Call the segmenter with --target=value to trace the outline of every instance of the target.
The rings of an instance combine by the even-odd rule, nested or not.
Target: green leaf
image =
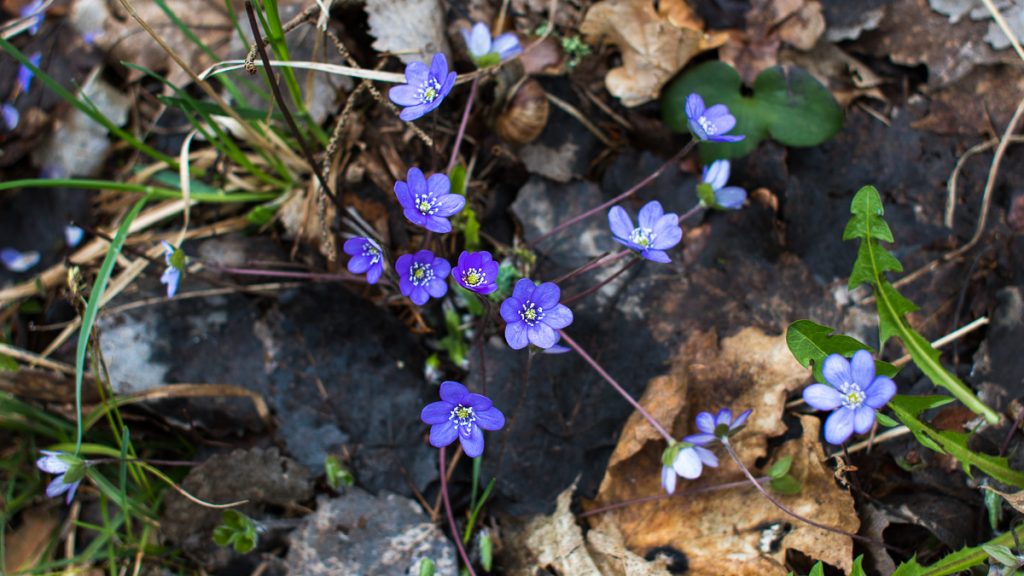
[[[787,328],[786,337],[787,344],[792,354],[802,366],[807,367],[813,365],[814,377],[818,382],[827,383],[821,371],[821,364],[827,356],[834,353],[849,358],[859,350],[867,350],[873,353],[872,349],[854,338],[844,335],[833,335],[834,329],[813,322],[809,320],[799,320],[794,322]],[[876,360],[875,365],[877,374],[893,377],[899,372],[898,368],[887,362]]]
[[[876,417],[879,424],[885,427],[891,428],[899,425],[899,422],[885,414],[880,412],[876,412]]]
[[[948,396],[938,395],[923,395],[919,396],[907,395],[895,395],[889,405],[898,406],[915,417],[919,416],[925,411],[952,403],[954,399]]]
[[[493,564],[493,545],[488,532],[484,531],[480,534],[479,544],[480,562],[485,572],[490,572]]]
[[[245,554],[251,551],[256,547],[257,539],[255,533],[251,534],[247,533],[242,533],[240,534],[236,534],[234,540],[233,547],[235,551],[241,554]]]
[[[960,573],[986,563],[990,554],[985,550],[985,546],[1008,546],[1014,544],[1014,533],[1018,539],[1024,536],[1024,526],[1019,526],[1013,531],[1002,534],[980,546],[972,547],[966,547],[950,554],[931,566],[922,566],[913,558],[899,566],[892,576],[946,576]]]
[[[253,208],[246,214],[246,218],[249,223],[255,226],[260,227],[270,224],[280,205],[260,205]]]
[[[735,158],[744,156],[754,150],[763,139],[770,137],[786,146],[805,147],[818,145],[836,134],[842,128],[843,112],[830,91],[804,70],[792,66],[784,67],[777,66],[765,70],[755,79],[752,97],[742,95],[742,81],[736,70],[722,61],[711,61],[695,67],[672,82],[666,90],[662,103],[662,118],[669,127],[678,132],[688,132],[685,110],[685,101],[688,95],[695,92],[701,95],[708,107],[724,103],[737,120],[736,127],[729,133],[746,135],[746,139],[735,143],[702,142],[699,147],[703,161],[720,158]]]
[[[802,490],[802,485],[796,478],[789,474],[786,474],[779,478],[773,478],[770,482],[770,486],[772,490],[778,493],[786,495],[792,495],[799,494]]]
[[[768,472],[768,476],[775,480],[786,475],[789,471],[793,460],[792,456],[787,456],[780,459],[772,465]]]
[[[419,576],[434,576],[436,572],[436,565],[431,558],[423,558],[420,563],[419,568]]]
[[[453,167],[449,175],[450,185],[450,193],[466,196],[466,183],[467,171],[466,166],[460,162]]]
[[[895,336],[900,338],[916,366],[936,385],[946,389],[972,411],[982,416],[991,424],[998,424],[1000,415],[980,400],[969,387],[941,365],[939,351],[909,325],[904,315],[918,309],[913,303],[901,295],[888,281],[885,273],[902,271],[902,266],[878,241],[892,241],[892,234],[882,217],[884,212],[880,194],[873,186],[865,186],[858,191],[851,204],[852,216],[844,232],[843,240],[860,239],[858,254],[849,281],[850,290],[862,283],[870,284],[874,288],[879,319],[880,340],[879,347],[883,348],[889,338]]]
[[[219,547],[227,547],[231,542],[232,536],[234,535],[234,531],[227,526],[221,525],[215,528],[213,532],[213,540]]]
[[[1011,550],[1006,545],[990,544],[983,544],[981,547],[987,554],[1001,564],[1008,567],[1018,567],[1018,560]]]
[[[823,564],[819,561],[814,566],[808,576],[824,576],[824,568]]]
[[[14,359],[6,355],[0,354],[0,372],[14,372],[18,371],[19,367],[18,362]]]
[[[867,576],[862,566],[863,560],[863,555],[856,557],[853,564],[851,569],[850,576]]]
[[[339,458],[333,455],[328,455],[325,459],[325,469],[327,484],[334,490],[338,490],[343,484],[345,487],[354,485],[354,477],[350,471],[344,467]]]

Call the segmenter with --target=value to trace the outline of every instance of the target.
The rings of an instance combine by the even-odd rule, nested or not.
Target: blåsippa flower
[[[692,480],[697,478],[701,475],[704,466],[717,467],[719,462],[716,456],[709,450],[703,446],[707,441],[695,436],[688,436],[681,442],[672,443],[665,451],[662,458],[663,467],[661,477],[663,489],[669,494],[673,494],[676,487],[677,476]]]
[[[26,30],[29,35],[33,35],[37,34],[45,17],[45,12],[44,8],[45,0],[33,0],[24,6],[19,12],[19,17],[25,19],[30,18],[32,23]]]
[[[485,396],[469,392],[465,385],[452,381],[444,381],[440,387],[440,401],[429,404],[421,411],[421,420],[431,426],[429,441],[434,447],[441,448],[448,446],[458,438],[466,455],[472,458],[480,457],[484,449],[484,439],[482,430],[496,431],[505,425],[505,418],[501,411],[494,407],[492,401]]]
[[[640,210],[638,217],[638,226],[634,228],[632,221],[626,211],[620,206],[613,206],[608,212],[609,225],[615,240],[627,247],[640,253],[643,258],[654,262],[667,263],[671,261],[665,251],[677,245],[683,236],[678,217],[675,213],[665,214],[659,201],[651,201]]]
[[[399,257],[396,262],[395,267],[400,279],[399,285],[401,293],[418,305],[423,305],[431,298],[442,298],[448,290],[446,278],[450,271],[450,264],[442,258],[436,257],[430,250],[422,250],[414,254],[406,254]]]
[[[434,173],[427,179],[419,168],[413,167],[408,170],[407,177],[408,182],[396,181],[394,191],[399,202],[403,208],[403,213],[409,221],[430,231],[438,233],[451,233],[452,225],[448,218],[460,212],[465,207],[465,198],[458,194],[450,194],[450,179],[444,173]]]
[[[361,274],[366,273],[367,282],[372,285],[378,282],[383,272],[384,266],[383,251],[377,243],[367,237],[355,237],[346,241],[343,248],[346,253],[352,256],[347,265],[348,271],[354,274]]]
[[[22,93],[28,93],[35,73],[27,66],[22,63],[19,67],[16,81]],[[37,68],[40,66],[42,54],[38,52],[29,57],[29,61]]]
[[[726,186],[729,179],[731,167],[729,160],[718,160],[703,169],[701,181],[698,185],[698,195],[703,206],[714,209],[723,210],[735,210],[741,208],[747,196],[746,192],[743,188],[734,186]]]
[[[407,65],[405,72],[406,84],[393,87],[389,90],[389,97],[395,104],[405,107],[400,114],[400,118],[405,121],[413,121],[436,109],[452,89],[456,78],[456,72],[449,72],[446,58],[442,52],[434,55],[429,69],[423,62],[412,62]]]
[[[835,410],[825,422],[825,438],[830,444],[841,445],[855,432],[859,434],[867,433],[875,422],[876,414],[896,393],[896,385],[889,377],[875,375],[875,362],[867,350],[858,350],[850,361],[838,354],[830,354],[822,363],[822,372],[829,385],[817,383],[809,386],[803,391],[803,397],[807,404],[818,410]]]
[[[13,248],[5,248],[0,251],[0,262],[10,271],[18,273],[22,273],[27,271],[37,265],[40,260],[40,253],[37,251],[30,251],[22,252]]]
[[[729,113],[728,107],[723,104],[718,104],[706,109],[702,97],[696,93],[691,93],[686,99],[685,110],[689,127],[694,136],[703,141],[720,142],[736,142],[744,139],[745,135],[730,135],[726,134],[736,125],[736,118]]]
[[[504,33],[492,39],[489,27],[482,22],[478,22],[470,29],[462,29],[461,32],[474,63],[480,68],[492,66],[517,55],[523,51],[518,38],[514,33]]]
[[[182,249],[175,247],[166,241],[161,241],[164,250],[167,267],[160,279],[160,282],[167,285],[167,298],[173,298],[177,291],[181,278],[184,273],[188,258]]]
[[[727,441],[730,436],[734,435],[744,427],[752,411],[748,409],[739,414],[734,421],[732,411],[727,408],[723,408],[714,416],[708,412],[700,412],[696,418],[696,424],[701,433],[687,437],[687,440],[703,445],[716,440]]]
[[[49,474],[57,475],[46,488],[47,497],[53,498],[66,493],[66,504],[70,504],[85,473],[85,462],[69,453],[42,450],[41,452],[44,456],[38,460],[36,464],[39,469]]]
[[[497,290],[498,286],[499,263],[493,260],[491,255],[488,251],[473,252],[463,251],[459,256],[457,265],[452,269],[452,276],[460,286],[470,291],[481,294],[489,294]]]
[[[558,331],[570,325],[573,320],[573,314],[567,306],[560,304],[560,290],[556,284],[548,282],[537,285],[531,280],[523,278],[516,283],[511,296],[502,302],[500,309],[501,315],[506,322],[505,337],[508,344],[515,350],[523,349],[529,344],[545,349],[551,348],[559,341]]]
[[[0,117],[8,130],[14,130],[20,122],[20,114],[17,108],[13,104],[5,103],[0,106]]]

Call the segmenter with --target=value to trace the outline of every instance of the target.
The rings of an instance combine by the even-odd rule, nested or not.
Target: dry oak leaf
[[[785,575],[785,551],[792,548],[848,571],[852,564],[852,542],[849,538],[803,524],[786,515],[750,487],[686,495],[686,491],[741,480],[741,471],[725,454],[720,454],[720,468],[706,468],[701,480],[681,483],[678,496],[624,508],[605,515],[615,520],[628,548],[640,555],[662,546],[676,547],[687,556],[691,576],[748,575]],[[781,418],[786,397],[806,384],[806,372],[791,358],[783,336],[770,336],[752,327],[719,342],[714,332],[696,333],[682,346],[670,375],[653,379],[640,402],[678,437],[692,431],[693,418],[699,410],[715,410],[726,405],[737,411],[749,407],[755,409],[746,428],[732,442],[742,461],[748,466],[767,454],[767,439],[786,432]],[[801,418],[803,437],[784,443],[772,459],[793,456],[792,473],[804,487],[799,495],[778,497],[791,509],[820,522],[855,533],[859,525],[850,494],[836,486],[831,470],[821,462],[825,457],[819,437],[820,420],[811,416]],[[660,494],[660,458],[665,445],[646,422],[635,416],[628,421],[614,453],[595,502],[589,508]],[[783,525],[791,527],[775,545],[765,546],[766,537]]]
[[[580,29],[591,43],[605,39],[621,50],[623,65],[608,72],[605,79],[606,86],[610,93],[620,99],[623,105],[633,107],[656,99],[663,85],[695,56],[703,51],[716,48],[725,42],[726,36],[722,33],[705,34],[701,21],[683,0],[662,0],[657,11],[650,0],[603,0],[589,9]]]

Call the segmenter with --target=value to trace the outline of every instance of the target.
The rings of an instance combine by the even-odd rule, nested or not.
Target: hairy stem
[[[459,149],[467,127],[470,114],[477,92],[479,81],[479,76],[473,78],[471,83],[470,92],[452,149],[450,159],[445,172],[449,175],[457,162]]]
[[[628,255],[631,251],[629,248],[612,254],[607,254],[594,259],[580,267],[552,281],[554,284],[560,284],[596,268],[610,264]]]
[[[439,462],[441,482],[441,492],[446,514],[453,538],[461,558],[466,568],[471,576],[476,576],[475,572],[464,548],[462,542],[452,509],[447,488],[447,479],[445,463],[445,447],[439,448]]]
[[[601,288],[610,283],[642,260],[642,258],[635,258],[613,274],[596,284],[579,293],[566,298],[562,303],[568,306],[583,299],[597,291]]]
[[[658,501],[681,496],[691,496],[699,494],[708,493],[742,487],[748,484],[747,479],[676,492],[675,494],[669,494],[663,493],[655,495],[626,500],[589,510],[577,515],[577,518],[583,518],[631,506],[654,501]],[[770,481],[771,477],[765,476],[757,480],[762,483]]]

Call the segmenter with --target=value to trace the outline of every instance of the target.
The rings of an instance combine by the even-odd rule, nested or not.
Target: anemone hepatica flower
[[[41,254],[37,251],[30,251],[22,252],[13,248],[5,248],[0,251],[0,262],[2,262],[5,268],[12,272],[21,273],[28,271],[39,263]]]
[[[559,336],[557,331],[570,325],[573,320],[573,314],[567,306],[560,304],[560,290],[556,284],[548,282],[537,285],[531,280],[523,278],[516,283],[511,296],[502,302],[500,309],[501,315],[506,322],[505,337],[508,344],[515,350],[523,349],[529,344],[548,350],[558,342]]]
[[[684,438],[682,442],[674,443],[667,448],[662,457],[663,468],[661,477],[663,489],[669,494],[675,493],[677,476],[692,480],[697,478],[701,475],[704,466],[717,467],[719,462],[715,454],[702,445],[709,442],[695,435]]]
[[[696,423],[700,433],[687,437],[689,441],[703,445],[716,440],[727,441],[729,437],[739,432],[746,423],[753,410],[748,409],[738,415],[734,421],[732,411],[726,408],[721,410],[714,416],[708,412],[700,412],[696,418]]]
[[[480,68],[492,66],[517,55],[523,51],[517,36],[513,33],[504,33],[492,39],[489,27],[482,22],[478,22],[470,29],[462,29],[461,32],[474,63]]]
[[[459,256],[457,265],[452,269],[452,276],[460,286],[470,291],[481,294],[489,294],[497,290],[498,286],[499,263],[494,261],[490,253],[486,251],[474,252],[463,251]]]
[[[462,195],[450,193],[450,180],[445,174],[437,173],[427,178],[419,168],[413,167],[407,173],[407,182],[397,181],[394,188],[396,196],[403,209],[403,213],[409,221],[430,231],[438,233],[448,233],[453,229],[448,218],[460,212],[465,207],[465,199]]]
[[[38,32],[45,17],[45,12],[43,8],[46,0],[33,0],[24,6],[19,12],[19,16],[24,19],[31,19],[31,24],[26,30],[29,35],[34,35]]]
[[[492,401],[483,395],[472,393],[462,384],[452,381],[444,381],[440,387],[440,401],[429,404],[421,411],[421,420],[431,426],[429,441],[434,447],[441,448],[449,445],[458,438],[466,455],[472,458],[480,457],[484,449],[484,439],[482,430],[496,431],[505,425],[505,418],[501,411],[494,407]]]
[[[30,68],[23,64],[19,66],[17,77],[17,85],[21,87],[21,92],[25,93],[29,92],[34,73]],[[42,54],[38,52],[29,57],[30,62],[37,68],[38,68],[41,62]]]
[[[46,488],[47,497],[54,498],[66,493],[66,504],[70,504],[85,473],[85,462],[69,453],[42,450],[43,457],[38,460],[36,464],[39,469],[49,474],[57,475]]]
[[[665,214],[659,201],[651,201],[640,210],[638,218],[638,226],[634,227],[632,221],[626,211],[620,206],[613,206],[608,213],[609,224],[615,240],[629,248],[638,252],[644,258],[655,262],[666,263],[671,261],[665,251],[677,245],[683,236],[678,217],[675,213]]]
[[[14,130],[18,125],[20,121],[20,114],[17,108],[13,104],[5,103],[0,106],[0,117],[8,130]]]
[[[173,298],[177,292],[179,284],[187,263],[187,257],[182,249],[175,247],[166,241],[162,241],[162,245],[164,249],[165,257],[167,267],[160,279],[160,282],[167,285],[167,298]]]
[[[450,271],[450,264],[442,258],[436,257],[430,250],[422,250],[414,254],[406,254],[399,257],[396,262],[395,267],[400,279],[400,292],[418,305],[424,305],[431,297],[440,298],[444,296],[448,289],[446,278]]]
[[[361,274],[366,273],[367,282],[372,285],[377,283],[383,273],[384,265],[383,251],[379,245],[371,239],[364,237],[355,237],[346,241],[343,248],[346,253],[352,256],[347,265],[348,271],[354,274]]]
[[[701,181],[698,185],[698,195],[703,206],[721,210],[735,210],[741,208],[747,196],[746,192],[743,188],[734,186],[726,186],[729,179],[731,167],[729,160],[718,160],[703,169]]]
[[[449,72],[446,58],[442,52],[434,55],[429,69],[423,62],[413,62],[408,64],[405,73],[407,84],[392,87],[389,91],[389,98],[396,104],[404,107],[399,117],[405,121],[412,121],[421,117],[438,107],[454,86],[456,72]]]
[[[727,133],[732,130],[736,123],[735,117],[729,113],[728,107],[721,103],[706,109],[702,96],[696,93],[691,93],[686,100],[685,110],[690,130],[699,140],[715,142],[736,142],[744,139],[745,135],[728,135]]]
[[[64,229],[64,234],[66,245],[70,248],[77,247],[81,242],[85,233],[83,229],[72,224],[67,224]]]
[[[822,372],[829,385],[813,384],[804,390],[803,397],[807,404],[818,410],[834,411],[827,419],[825,425],[825,438],[830,444],[841,445],[854,433],[863,434],[870,430],[875,421],[876,411],[880,409],[896,394],[896,384],[888,377],[876,376],[874,360],[868,351],[858,350],[850,361],[837,354],[832,354],[825,359],[822,365]]]

